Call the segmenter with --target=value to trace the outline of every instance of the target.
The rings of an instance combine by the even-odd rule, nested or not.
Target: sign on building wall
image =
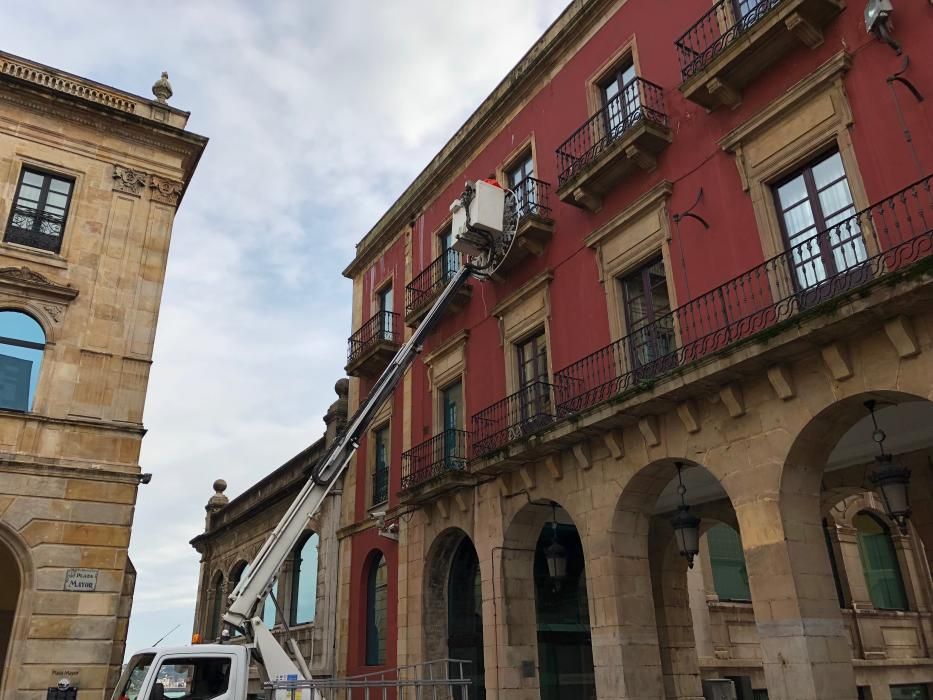
[[[98,575],[98,570],[90,569],[67,569],[64,590],[68,591],[91,592],[96,590]]]

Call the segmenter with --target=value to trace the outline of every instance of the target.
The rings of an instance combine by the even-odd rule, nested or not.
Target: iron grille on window
[[[73,181],[23,168],[5,236],[6,241],[58,253],[61,248],[61,241],[73,188]]]

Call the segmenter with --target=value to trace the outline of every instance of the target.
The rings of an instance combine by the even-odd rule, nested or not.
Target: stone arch
[[[694,619],[688,585],[688,566],[677,545],[671,519],[680,504],[676,463],[682,464],[686,500],[692,513],[701,519],[701,532],[716,522],[723,522],[739,530],[733,503],[723,484],[713,471],[693,460],[664,458],[646,464],[635,472],[623,488],[614,513],[611,528],[615,556],[611,562],[618,628],[615,632],[620,640],[621,664],[625,687],[646,697],[684,698],[701,696],[699,663],[694,636]]]
[[[7,620],[0,620],[0,645],[6,642],[5,649],[0,648],[0,697],[12,696],[17,686],[17,674],[22,667],[23,643],[27,636],[32,604],[32,597],[35,586],[35,572],[28,546],[15,531],[0,522],[0,570],[14,572],[16,579],[12,590],[4,590],[9,586],[11,577],[5,576],[0,587],[0,606],[7,609]]]
[[[520,688],[539,687],[542,698],[555,697],[552,685],[542,685],[542,679],[564,678],[563,683],[568,683],[564,659],[557,651],[563,646],[572,646],[579,655],[579,668],[576,673],[576,686],[566,686],[563,697],[586,697],[594,689],[592,635],[593,602],[589,594],[590,561],[586,553],[587,537],[578,527],[579,521],[555,500],[531,499],[515,512],[506,527],[498,580],[502,581],[504,604],[501,610],[507,643],[506,657],[522,663],[530,662],[538,666],[535,678],[523,677]],[[564,548],[567,569],[565,578],[557,581],[549,577],[544,550],[554,542]],[[553,621],[571,617],[575,618],[568,626]],[[555,630],[565,628],[565,636]]]
[[[474,543],[468,534],[460,528],[450,527],[440,533],[431,544],[425,561],[422,615],[425,658],[452,658],[465,659],[472,662],[466,672],[473,680],[477,698],[485,697],[485,675],[481,586],[479,592],[473,588],[478,576],[481,581],[481,565]],[[478,621],[457,620],[454,612],[469,612],[466,608],[480,608],[480,617]],[[473,571],[472,580],[464,580],[470,573],[465,571],[454,572],[453,568],[465,563]],[[460,610],[455,610],[455,601],[461,601]],[[460,586],[459,595],[452,589]],[[452,669],[452,673],[459,674],[459,669]],[[479,637],[472,640],[467,637]]]

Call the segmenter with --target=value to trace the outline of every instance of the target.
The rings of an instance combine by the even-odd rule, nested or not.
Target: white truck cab
[[[134,654],[127,664],[112,696],[112,700],[246,700],[250,658],[248,647],[237,645],[203,644],[198,646],[153,648],[140,650]]]

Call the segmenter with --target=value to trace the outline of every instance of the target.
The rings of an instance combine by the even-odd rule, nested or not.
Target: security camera
[[[884,24],[894,9],[890,0],[868,0],[865,10],[865,20],[867,32],[876,33],[882,30]]]
[[[152,479],[152,473],[143,473],[139,475],[139,483],[144,485],[150,483]]]
[[[384,520],[387,514],[387,511],[373,511],[370,513],[370,517],[375,520]]]

